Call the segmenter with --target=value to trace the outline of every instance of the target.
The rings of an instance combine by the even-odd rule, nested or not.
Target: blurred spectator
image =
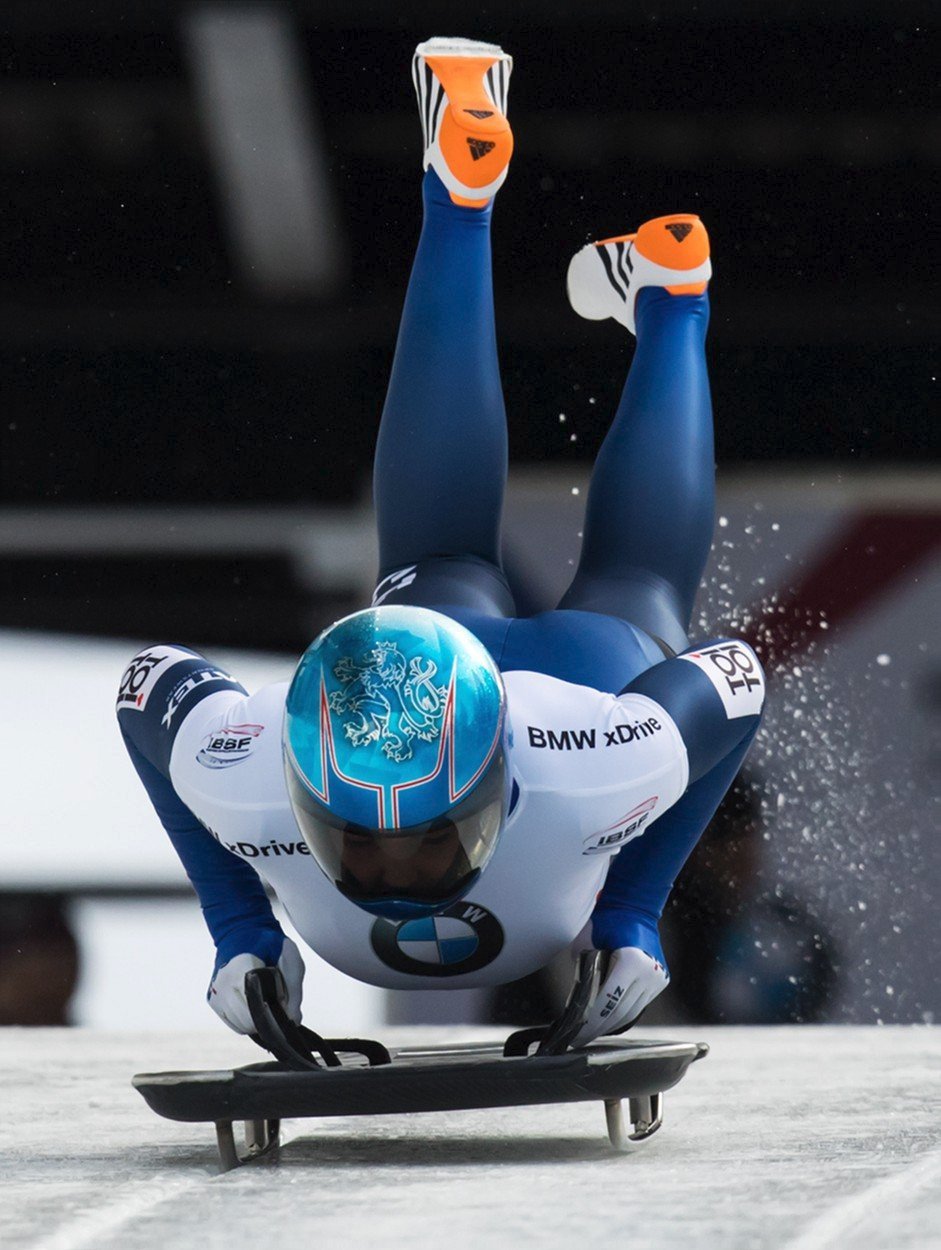
[[[35,893],[0,894],[0,1025],[52,1026],[69,1024],[68,1009],[78,979],[79,961],[77,944],[68,920],[64,896]]]
[[[746,770],[737,778],[677,881],[661,926],[672,975],[670,988],[645,1016],[648,1023],[668,1022],[761,1024],[819,1021],[826,1014],[837,977],[829,937],[800,901],[767,895],[760,873],[763,820],[760,799],[763,784]],[[543,1023],[557,1015],[564,1004],[574,970],[567,953],[537,973],[497,989],[488,1006],[487,1022],[525,1026]]]
[[[765,827],[760,800],[762,782],[746,770],[738,776],[679,878],[664,916],[664,939],[673,977],[669,992],[673,1011],[682,1019],[703,1023],[786,1023],[815,1021],[825,1015],[834,987],[836,971],[828,935],[800,901],[768,893],[761,879],[761,844]]]

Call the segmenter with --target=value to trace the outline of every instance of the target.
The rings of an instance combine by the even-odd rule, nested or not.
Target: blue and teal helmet
[[[372,913],[394,918],[427,915],[453,903],[469,890],[492,855],[506,816],[508,788],[504,747],[505,695],[499,671],[483,645],[465,628],[440,613],[419,607],[387,605],[356,612],[326,629],[304,653],[288,691],[283,736],[287,787],[297,824],[317,865],[345,896]]]

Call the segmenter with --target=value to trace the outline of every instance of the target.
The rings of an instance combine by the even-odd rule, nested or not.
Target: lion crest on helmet
[[[413,757],[413,740],[431,742],[440,737],[448,688],[434,684],[438,666],[430,658],[419,656],[407,660],[394,643],[379,641],[359,663],[347,655],[336,662],[333,672],[344,688],[330,693],[327,702],[334,713],[353,713],[343,722],[344,734],[355,748],[377,743],[387,759],[403,763]]]

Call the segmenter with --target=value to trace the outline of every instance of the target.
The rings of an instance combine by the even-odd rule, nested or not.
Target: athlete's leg
[[[489,232],[494,193],[505,177],[513,141],[504,113],[511,60],[496,46],[461,40],[433,40],[418,47],[413,70],[425,138],[424,221],[408,289],[375,458],[374,489],[380,544],[380,596],[402,602],[463,602],[490,612],[512,612],[512,599],[500,567],[500,525],[507,470],[507,432],[496,345]],[[469,600],[460,592],[467,577],[478,584]],[[399,572],[405,567],[411,580],[406,590]]]
[[[496,345],[491,270],[490,231],[491,208],[458,207],[432,169],[424,178],[424,222],[407,293],[389,387],[380,428],[374,468],[374,490],[379,530],[381,575],[433,556],[473,556],[498,566],[500,520],[507,473],[507,432]]]
[[[711,544],[714,508],[714,460],[712,414],[705,353],[705,339],[709,313],[707,294],[672,294],[658,286],[645,286],[631,300],[631,316],[618,318],[636,325],[637,348],[614,421],[596,461],[589,492],[582,553],[576,576],[560,606],[607,613],[628,620],[678,650],[685,648],[694,600]],[[635,275],[643,266],[635,251],[634,270],[623,270]]]

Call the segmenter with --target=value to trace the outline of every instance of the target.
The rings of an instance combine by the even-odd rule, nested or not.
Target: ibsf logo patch
[[[225,725],[219,731],[214,731],[204,737],[203,744],[196,757],[199,764],[209,769],[224,769],[240,763],[249,758],[256,740],[263,731],[265,726],[254,724]]]
[[[604,830],[591,835],[583,841],[582,855],[593,855],[610,853],[619,849],[628,842],[642,833],[658,803],[658,796],[651,796]]]
[[[504,944],[504,932],[498,919],[485,908],[468,901],[460,901],[440,914],[417,919],[396,922],[385,919],[378,919],[372,927],[371,942],[374,952],[386,966],[396,971],[423,977],[444,977],[457,976],[476,971],[490,964],[500,953]]]

